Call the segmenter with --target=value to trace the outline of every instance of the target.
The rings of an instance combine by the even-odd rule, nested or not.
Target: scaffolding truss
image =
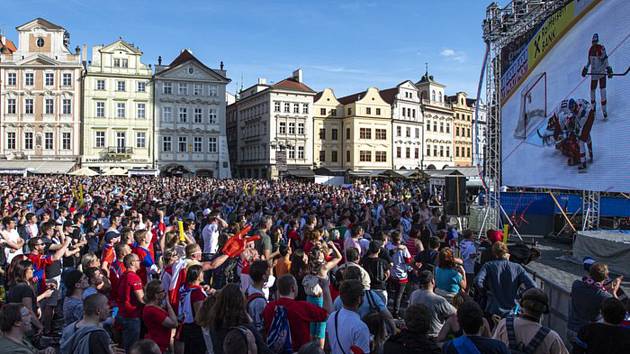
[[[582,218],[583,224],[582,231],[599,229],[600,211],[600,200],[601,196],[600,192],[594,191],[583,191],[582,196]]]

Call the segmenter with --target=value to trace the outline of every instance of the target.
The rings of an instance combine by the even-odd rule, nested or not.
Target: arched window
[[[439,102],[442,102],[442,94],[443,93],[439,92]]]
[[[435,90],[432,90],[431,100],[434,101],[436,100],[436,97]]]

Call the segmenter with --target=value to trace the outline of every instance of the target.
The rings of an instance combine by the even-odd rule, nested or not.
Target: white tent
[[[123,168],[115,167],[104,172],[103,175],[108,176],[126,176],[127,174],[127,173]]]
[[[99,173],[87,167],[83,167],[75,171],[68,173],[69,175],[80,176],[94,176],[99,175]]]

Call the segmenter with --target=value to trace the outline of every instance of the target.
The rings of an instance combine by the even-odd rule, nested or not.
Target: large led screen
[[[509,186],[626,192],[630,191],[630,73],[630,0],[574,0],[542,22],[520,48],[506,47],[510,52],[502,52],[501,100],[502,170],[503,184]]]

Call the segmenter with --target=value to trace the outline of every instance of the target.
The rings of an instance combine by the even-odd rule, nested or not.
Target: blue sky
[[[278,81],[289,76],[295,68],[303,68],[305,82],[315,90],[332,87],[338,97],[363,90],[368,87],[389,88],[407,79],[417,81],[425,70],[425,62],[429,62],[429,70],[438,81],[446,85],[448,95],[462,90],[475,97],[484,48],[481,38],[481,23],[489,0],[317,0],[283,0],[251,1],[183,0],[176,1],[154,0],[115,0],[103,1],[81,0],[1,0],[0,5],[0,27],[5,35],[17,42],[15,27],[37,17],[43,17],[67,29],[71,35],[71,48],[87,43],[90,52],[93,45],[108,44],[120,37],[139,46],[144,53],[143,62],[155,64],[159,55],[168,63],[184,48],[190,48],[197,57],[211,67],[217,67],[222,59],[232,81],[227,90],[234,92],[240,84],[242,76],[245,88],[254,83],[259,76],[272,81]]]

